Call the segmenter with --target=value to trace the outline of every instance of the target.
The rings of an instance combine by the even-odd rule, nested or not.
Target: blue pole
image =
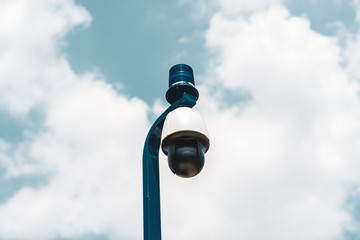
[[[161,231],[160,208],[160,196],[159,173],[159,165],[158,161],[159,155],[159,150],[161,142],[161,135],[164,121],[168,113],[179,107],[183,107],[184,106],[192,108],[196,103],[197,97],[184,92],[182,98],[172,103],[169,108],[165,110],[152,126],[148,134],[144,145],[143,158],[143,213],[144,235],[144,240],[161,240]]]

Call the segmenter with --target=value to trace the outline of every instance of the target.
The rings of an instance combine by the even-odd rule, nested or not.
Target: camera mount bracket
[[[191,108],[196,105],[196,101],[198,97],[183,91],[181,98],[173,102],[159,117],[152,126],[146,138],[143,153],[143,160],[142,164],[143,168],[143,207],[144,215],[143,219],[144,227],[144,240],[161,240],[161,231],[160,208],[160,196],[159,173],[159,152],[161,141],[161,135],[164,122],[167,115],[176,108],[183,107],[189,107]]]

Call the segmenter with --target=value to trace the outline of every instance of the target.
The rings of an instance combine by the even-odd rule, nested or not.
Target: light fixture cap
[[[172,67],[169,72],[169,88],[166,94],[166,98],[169,103],[171,104],[182,97],[184,92],[185,92],[193,96],[197,99],[198,99],[199,95],[199,93],[195,86],[193,71],[191,67],[185,64],[177,64]]]

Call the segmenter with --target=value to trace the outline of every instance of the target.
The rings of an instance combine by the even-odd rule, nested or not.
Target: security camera
[[[164,122],[161,140],[161,148],[164,154],[168,156],[168,163],[171,170],[176,175],[187,178],[197,175],[203,168],[205,159],[204,155],[209,148],[210,143],[209,140],[208,132],[200,114],[194,109],[187,107],[179,107],[168,114]]]

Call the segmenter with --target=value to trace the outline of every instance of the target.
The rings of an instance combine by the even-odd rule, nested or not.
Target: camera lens
[[[176,140],[169,146],[168,153],[168,163],[170,168],[172,172],[179,176],[184,177],[192,177],[198,174],[202,169],[204,165],[204,153],[206,148],[201,142],[196,139],[190,138],[181,138]]]

